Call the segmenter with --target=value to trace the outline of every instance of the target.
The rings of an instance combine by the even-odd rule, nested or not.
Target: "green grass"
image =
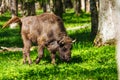
[[[68,11],[70,12],[64,14],[63,19],[66,27],[85,26],[87,25],[88,27],[83,29],[72,31],[68,31],[69,36],[74,39],[76,39],[76,41],[73,45],[72,54],[72,58],[70,62],[68,63],[62,62],[57,55],[56,64],[57,65],[53,65],[49,62],[51,61],[49,52],[46,50],[45,49],[45,54],[43,58],[39,64],[35,64],[34,61],[32,65],[24,64],[23,66],[22,61],[22,52],[1,52],[0,55],[0,80],[117,80],[117,73],[115,55],[115,47],[114,45],[98,47],[93,46],[93,40],[90,36],[90,14],[85,14],[83,13],[79,16],[75,16],[75,15],[72,11]],[[21,47],[23,46],[22,41],[20,36],[20,32],[19,28],[15,29],[11,29],[7,28],[6,29],[0,30],[0,46],[15,47]],[[10,16],[7,12],[5,15],[0,16],[0,21],[2,18],[2,22],[1,20],[0,25],[1,25],[7,20],[11,17]],[[30,55],[33,61],[34,60],[35,60],[37,55],[37,50],[33,50]]]
[[[85,26],[90,26],[90,14],[87,14],[83,12],[78,16],[76,15],[75,14],[73,10],[68,10],[68,12],[64,14],[63,13],[63,18],[65,26],[68,27],[72,27]]]

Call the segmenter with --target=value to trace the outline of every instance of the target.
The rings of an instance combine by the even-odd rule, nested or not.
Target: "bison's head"
[[[72,43],[72,39],[69,37],[64,37],[61,41],[60,39],[59,46],[59,50],[58,50],[60,57],[60,59],[67,62],[70,61],[71,55]]]

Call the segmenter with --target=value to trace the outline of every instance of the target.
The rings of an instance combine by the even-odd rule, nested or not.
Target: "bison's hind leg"
[[[31,41],[28,39],[23,35],[22,36],[24,45],[23,52],[23,63],[25,64],[26,63],[26,59],[28,59],[28,63],[31,64],[32,62],[32,60],[30,58],[30,53]]]
[[[31,58],[30,57],[30,47],[26,46],[24,46],[23,51],[23,63],[25,64],[26,63],[26,59],[28,59],[28,63],[31,64],[32,62]]]

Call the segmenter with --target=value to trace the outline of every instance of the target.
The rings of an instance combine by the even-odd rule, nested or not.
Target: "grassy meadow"
[[[56,61],[56,65],[54,65],[50,63],[51,61],[49,52],[46,50],[43,58],[39,64],[35,64],[34,61],[32,65],[24,64],[22,64],[22,53],[21,51],[11,52],[8,51],[0,52],[0,80],[117,80],[117,72],[115,56],[115,46],[113,45],[108,46],[96,47],[93,44],[93,40],[91,36],[90,35],[90,25],[91,27],[90,20],[90,14],[83,13],[79,16],[76,16],[73,12],[72,10],[67,10],[67,11],[63,16],[63,20],[66,28],[71,28],[81,26],[86,26],[88,27],[76,30],[69,30],[68,33],[71,38],[76,39],[76,41],[73,45],[72,54],[72,58],[70,62],[68,63],[62,62],[57,55]],[[20,33],[20,29],[19,27],[15,29],[5,28],[7,29],[0,29],[0,47],[2,46],[9,47],[23,47],[22,39],[21,38]],[[4,23],[9,19],[10,19],[10,12],[9,14],[8,12],[0,16],[0,28],[1,28]],[[32,53],[30,54],[31,58],[33,61],[36,59],[37,55],[37,49],[34,50],[30,52]]]

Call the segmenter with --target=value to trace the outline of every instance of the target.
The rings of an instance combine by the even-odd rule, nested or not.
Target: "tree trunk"
[[[53,0],[48,0],[44,1],[45,0],[42,1],[43,7],[43,12],[52,12],[53,4]]]
[[[81,0],[81,9],[84,10],[85,10],[85,0]]]
[[[66,7],[65,0],[62,0],[63,8],[63,13],[67,12],[66,11]]]
[[[11,13],[12,17],[17,16],[18,12],[18,0],[9,0],[11,1],[10,6]]]
[[[117,59],[117,68],[118,68],[118,80],[120,80],[120,22],[119,21],[120,21],[120,1],[119,0],[115,0],[115,2],[113,1],[112,4],[115,5],[115,8],[113,12],[113,21],[114,21],[115,30],[116,30],[116,41],[117,41],[117,46],[116,45],[117,49],[116,49],[117,51],[116,59]],[[114,4],[115,3],[115,4]]]
[[[92,37],[95,37],[97,33],[98,29],[98,14],[96,4],[96,0],[90,0],[90,4],[91,18],[91,33]]]
[[[110,2],[113,0],[100,0],[99,15],[99,21],[98,28],[98,32],[94,41],[94,44],[97,46],[105,45],[106,44],[110,44],[114,43],[115,35],[115,28],[113,22],[113,17],[112,19],[113,13],[113,5],[112,4],[114,3]]]
[[[46,8],[47,3],[46,2],[42,2],[42,4],[43,12],[47,12],[47,6]]]
[[[0,0],[0,7],[2,3],[2,0]]]
[[[74,0],[74,8],[76,15],[79,15],[82,10],[81,9],[81,0]]]
[[[41,9],[41,7],[40,2],[36,2],[35,5],[35,9],[37,10]]]
[[[53,0],[50,0],[50,12],[54,12],[54,4]]]
[[[66,8],[73,8],[72,1],[70,0],[64,0],[65,9]]]
[[[13,17],[17,16],[18,12],[18,0],[10,0],[10,8],[11,16]],[[12,28],[12,29],[16,27],[18,24],[16,23],[12,23],[11,25],[10,23],[10,28]]]
[[[97,12],[99,9],[99,0],[96,0]]]
[[[33,0],[30,1],[20,0],[22,7],[22,15],[25,16],[35,15],[36,14],[35,9],[35,1]]]
[[[90,12],[90,0],[85,0],[85,12],[88,12],[86,13]],[[94,4],[94,6],[95,6],[95,5]]]
[[[10,0],[3,0],[1,1],[0,10],[0,14],[2,14],[7,11],[10,7],[10,2],[11,4]]]
[[[55,0],[55,6],[54,4],[55,8],[54,6],[55,10],[54,13],[62,18],[63,11],[63,7],[62,0]]]

